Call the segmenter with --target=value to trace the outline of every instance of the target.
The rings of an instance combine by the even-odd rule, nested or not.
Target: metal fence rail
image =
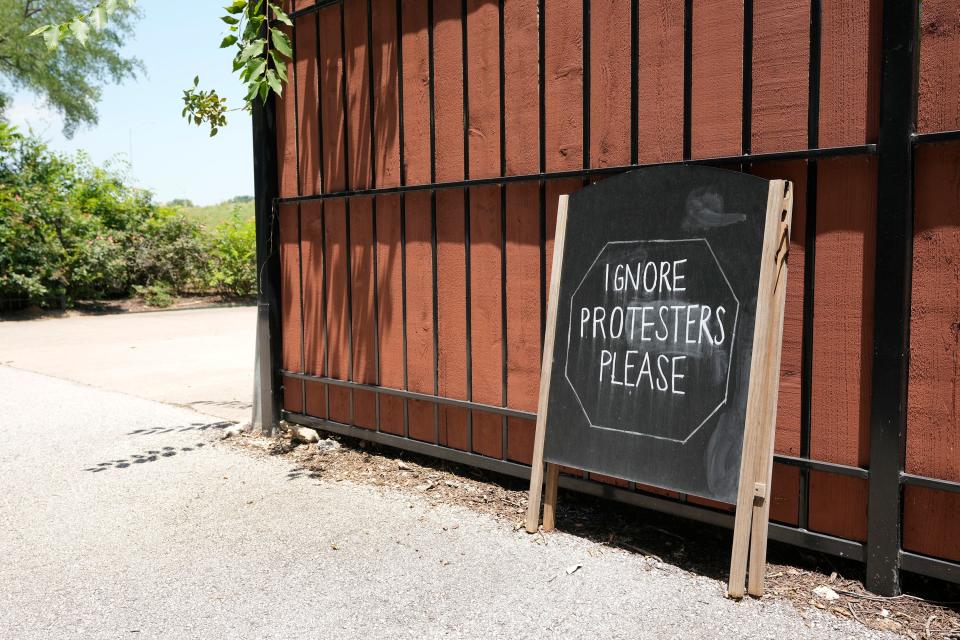
[[[506,176],[503,0],[499,0],[500,82],[500,176],[470,177],[467,0],[461,0],[464,134],[464,180],[437,181],[434,113],[434,5],[439,0],[427,0],[429,42],[430,182],[410,184],[405,176],[401,0],[396,0],[396,51],[397,53],[400,186],[370,187],[350,184],[349,127],[345,69],[341,77],[345,190],[317,194],[302,192],[296,64],[291,79],[296,147],[297,196],[278,197],[276,106],[272,102],[253,111],[260,300],[260,363],[270,363],[260,392],[264,414],[518,477],[529,477],[529,467],[507,460],[508,418],[535,419],[536,414],[507,407],[506,278],[501,277],[502,405],[475,402],[472,395],[470,262],[470,187],[500,185],[501,250],[506,247],[506,185],[535,184],[539,188],[541,326],[546,316],[546,192],[548,183],[569,178],[584,182],[648,165],[640,164],[637,131],[639,38],[637,33],[638,0],[631,1],[631,164],[602,168],[590,167],[590,0],[584,0],[583,168],[565,171],[547,171],[545,129],[544,0],[539,1],[539,172]],[[900,592],[900,570],[960,582],[960,564],[904,551],[901,544],[902,503],[904,485],[960,493],[960,483],[904,473],[913,237],[913,149],[918,145],[960,141],[960,131],[918,134],[915,132],[919,3],[916,0],[883,0],[880,134],[877,144],[819,148],[821,0],[810,0],[807,149],[751,154],[752,48],[753,0],[744,0],[742,154],[715,158],[691,158],[692,0],[685,0],[684,41],[683,160],[661,164],[706,164],[747,170],[754,163],[803,160],[807,167],[806,269],[802,320],[800,456],[777,455],[778,463],[800,469],[798,526],[771,523],[771,537],[781,541],[866,563],[867,585],[873,591],[889,596]],[[349,364],[346,379],[283,369],[281,366],[279,237],[280,208],[296,208],[299,229],[301,204],[341,199],[346,204],[346,242],[350,243],[350,202],[362,197],[396,194],[400,201],[404,389],[380,386],[379,292],[377,278],[373,279],[375,383],[354,382],[351,260],[348,250],[346,270]],[[811,459],[811,376],[818,161],[850,155],[878,157],[875,313],[869,469]],[[437,192],[444,189],[463,189],[465,242],[467,399],[440,397],[437,367]],[[407,278],[405,223],[406,195],[427,190],[430,194],[433,287],[433,394],[414,392],[407,388]],[[827,472],[866,480],[869,484],[868,531],[866,544],[809,530],[810,471]],[[377,413],[375,430],[281,409],[282,380],[299,381],[299,393],[305,399],[305,384],[323,383],[329,412],[329,388],[375,394]],[[467,412],[467,451],[441,446],[436,405],[454,406],[501,416],[503,444],[501,460],[473,453],[471,411]],[[565,475],[560,486],[721,526],[732,526],[730,513]],[[380,431],[380,396],[391,396],[434,403],[434,442],[411,439],[405,402],[403,437]],[[295,58],[300,18],[316,16],[312,26],[319,34],[320,9],[339,5],[341,59],[345,61],[344,2],[367,2],[367,44],[372,43],[372,0],[323,0],[292,13]],[[373,55],[368,56],[371,157],[376,163]],[[326,251],[320,295],[327,318]],[[329,372],[329,344],[324,321],[323,371]],[[301,363],[304,363],[304,314],[300,313]],[[376,199],[372,201],[373,245],[376,246]],[[326,247],[326,212],[321,208],[321,227]],[[506,251],[501,251],[501,276],[506,276]]]

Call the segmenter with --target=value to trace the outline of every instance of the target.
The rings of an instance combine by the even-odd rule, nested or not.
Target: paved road
[[[168,403],[184,405],[215,416],[240,422],[250,421],[253,378],[256,307],[248,306],[34,320],[0,322],[0,364],[38,372]]]
[[[785,603],[747,600],[738,604],[723,598],[723,584],[674,569],[650,569],[641,556],[608,549],[569,535],[529,536],[494,518],[453,507],[432,507],[415,496],[365,486],[313,480],[277,458],[255,458],[218,440],[218,419],[168,405],[0,366],[0,638],[396,638],[761,638],[799,640],[809,638],[890,638],[813,610],[802,614]]]

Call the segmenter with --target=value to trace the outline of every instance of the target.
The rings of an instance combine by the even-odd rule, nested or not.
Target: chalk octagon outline
[[[564,357],[564,377],[589,425],[593,428],[684,444],[704,426],[728,400],[730,371],[731,371],[737,331],[739,327],[739,309],[740,303],[707,238],[680,239],[630,240],[612,241],[605,243],[587,269],[577,286],[571,294],[569,306],[567,341]],[[576,388],[567,375],[572,326],[573,300],[602,254],[612,245],[637,244],[695,243],[702,242],[706,247],[714,261],[736,305],[733,329],[731,333],[728,366],[724,389],[724,397],[702,422],[683,439],[671,438],[610,427],[595,424],[583,405]]]

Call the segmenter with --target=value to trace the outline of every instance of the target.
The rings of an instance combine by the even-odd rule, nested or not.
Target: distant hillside
[[[175,206],[189,217],[208,227],[214,227],[221,222],[230,218],[236,211],[243,220],[252,219],[254,215],[254,204],[252,198],[248,196],[239,196],[230,200],[215,205],[203,206],[183,206],[183,202],[174,201],[167,204]]]

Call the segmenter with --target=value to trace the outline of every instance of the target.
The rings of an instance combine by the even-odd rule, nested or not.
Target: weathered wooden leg
[[[543,527],[544,531],[551,531],[555,529],[555,521],[559,474],[559,466],[551,463],[547,463],[546,467],[546,489],[544,499],[544,508]]]

